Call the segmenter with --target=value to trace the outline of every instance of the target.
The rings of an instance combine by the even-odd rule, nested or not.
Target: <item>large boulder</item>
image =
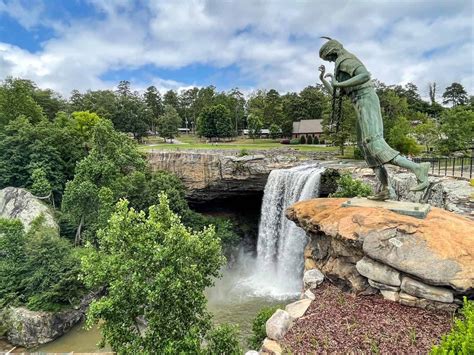
[[[323,237],[327,240],[337,240],[371,258],[406,274],[411,275],[429,285],[440,286],[450,286],[459,293],[471,293],[474,288],[474,222],[469,219],[438,208],[433,208],[425,219],[418,219],[413,217],[401,215],[386,209],[369,207],[344,207],[340,206],[348,199],[315,199],[294,204],[287,211],[287,217],[307,231],[312,240]]]
[[[59,232],[59,228],[55,220],[51,208],[35,197],[28,191],[22,188],[9,187],[0,190],[0,217],[11,219],[18,219],[22,222],[27,232],[31,227],[31,223],[39,216],[43,215],[44,219],[44,226],[52,228]]]
[[[281,340],[287,332],[292,324],[292,318],[288,312],[280,309],[279,309],[266,321],[266,331],[267,337],[273,340]]]

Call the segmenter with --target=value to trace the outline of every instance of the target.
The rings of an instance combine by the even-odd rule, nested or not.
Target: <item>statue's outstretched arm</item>
[[[363,84],[369,81],[371,77],[370,73],[363,67],[359,67],[356,71],[355,76],[345,81],[339,82],[332,81],[332,85],[334,87],[351,87]]]
[[[319,67],[320,75],[320,79],[326,89],[331,96],[333,93],[333,86],[324,78],[325,76],[325,67],[326,66],[322,65]]]

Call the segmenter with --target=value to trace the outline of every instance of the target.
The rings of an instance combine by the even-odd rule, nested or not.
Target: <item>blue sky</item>
[[[130,80],[135,88],[143,89],[152,84],[163,90],[212,85],[223,91],[237,86],[247,93],[253,90],[274,88],[282,92],[297,91],[318,81],[317,67],[323,62],[316,56],[323,41],[320,36],[330,36],[339,40],[362,60],[374,77],[388,84],[415,83],[423,96],[427,96],[428,83],[436,82],[441,90],[454,81],[461,82],[469,92],[473,93],[473,1],[455,0],[347,1],[341,0],[321,1],[272,1],[268,0],[214,1],[44,0],[0,0],[0,79],[10,76],[32,79],[40,86],[54,89],[66,96],[75,88],[80,90],[112,88],[121,80]],[[333,67],[326,63],[329,71]]]

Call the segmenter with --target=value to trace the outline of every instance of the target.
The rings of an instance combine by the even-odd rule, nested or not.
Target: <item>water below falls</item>
[[[288,169],[273,170],[270,174],[265,188],[260,217],[257,250],[257,254],[241,251],[231,268],[225,268],[220,279],[216,280],[215,286],[206,291],[209,311],[213,314],[215,323],[232,323],[240,325],[241,341],[245,347],[245,341],[251,334],[251,323],[256,314],[263,306],[284,305],[298,298],[302,287],[302,276],[304,260],[303,254],[307,239],[304,231],[285,217],[285,209],[296,202],[317,197],[319,193],[319,185],[321,174],[325,169],[317,165],[306,165]],[[76,326],[72,331],[52,343],[39,347],[38,351],[59,352],[88,352],[97,351],[96,344],[100,337],[97,327],[85,332],[81,326]]]

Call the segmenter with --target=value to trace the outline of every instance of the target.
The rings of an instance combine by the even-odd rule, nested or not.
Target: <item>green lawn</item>
[[[182,135],[176,139],[184,144],[178,144],[164,143],[162,139],[157,137],[152,137],[145,139],[146,144],[139,146],[140,150],[145,151],[156,149],[162,150],[163,149],[173,150],[190,149],[203,149],[207,150],[211,149],[250,150],[263,150],[290,147],[293,149],[301,151],[337,151],[338,147],[329,147],[318,145],[286,145],[280,144],[280,140],[264,139],[256,139],[240,138],[227,142],[219,142],[207,143],[196,136],[192,135]]]

